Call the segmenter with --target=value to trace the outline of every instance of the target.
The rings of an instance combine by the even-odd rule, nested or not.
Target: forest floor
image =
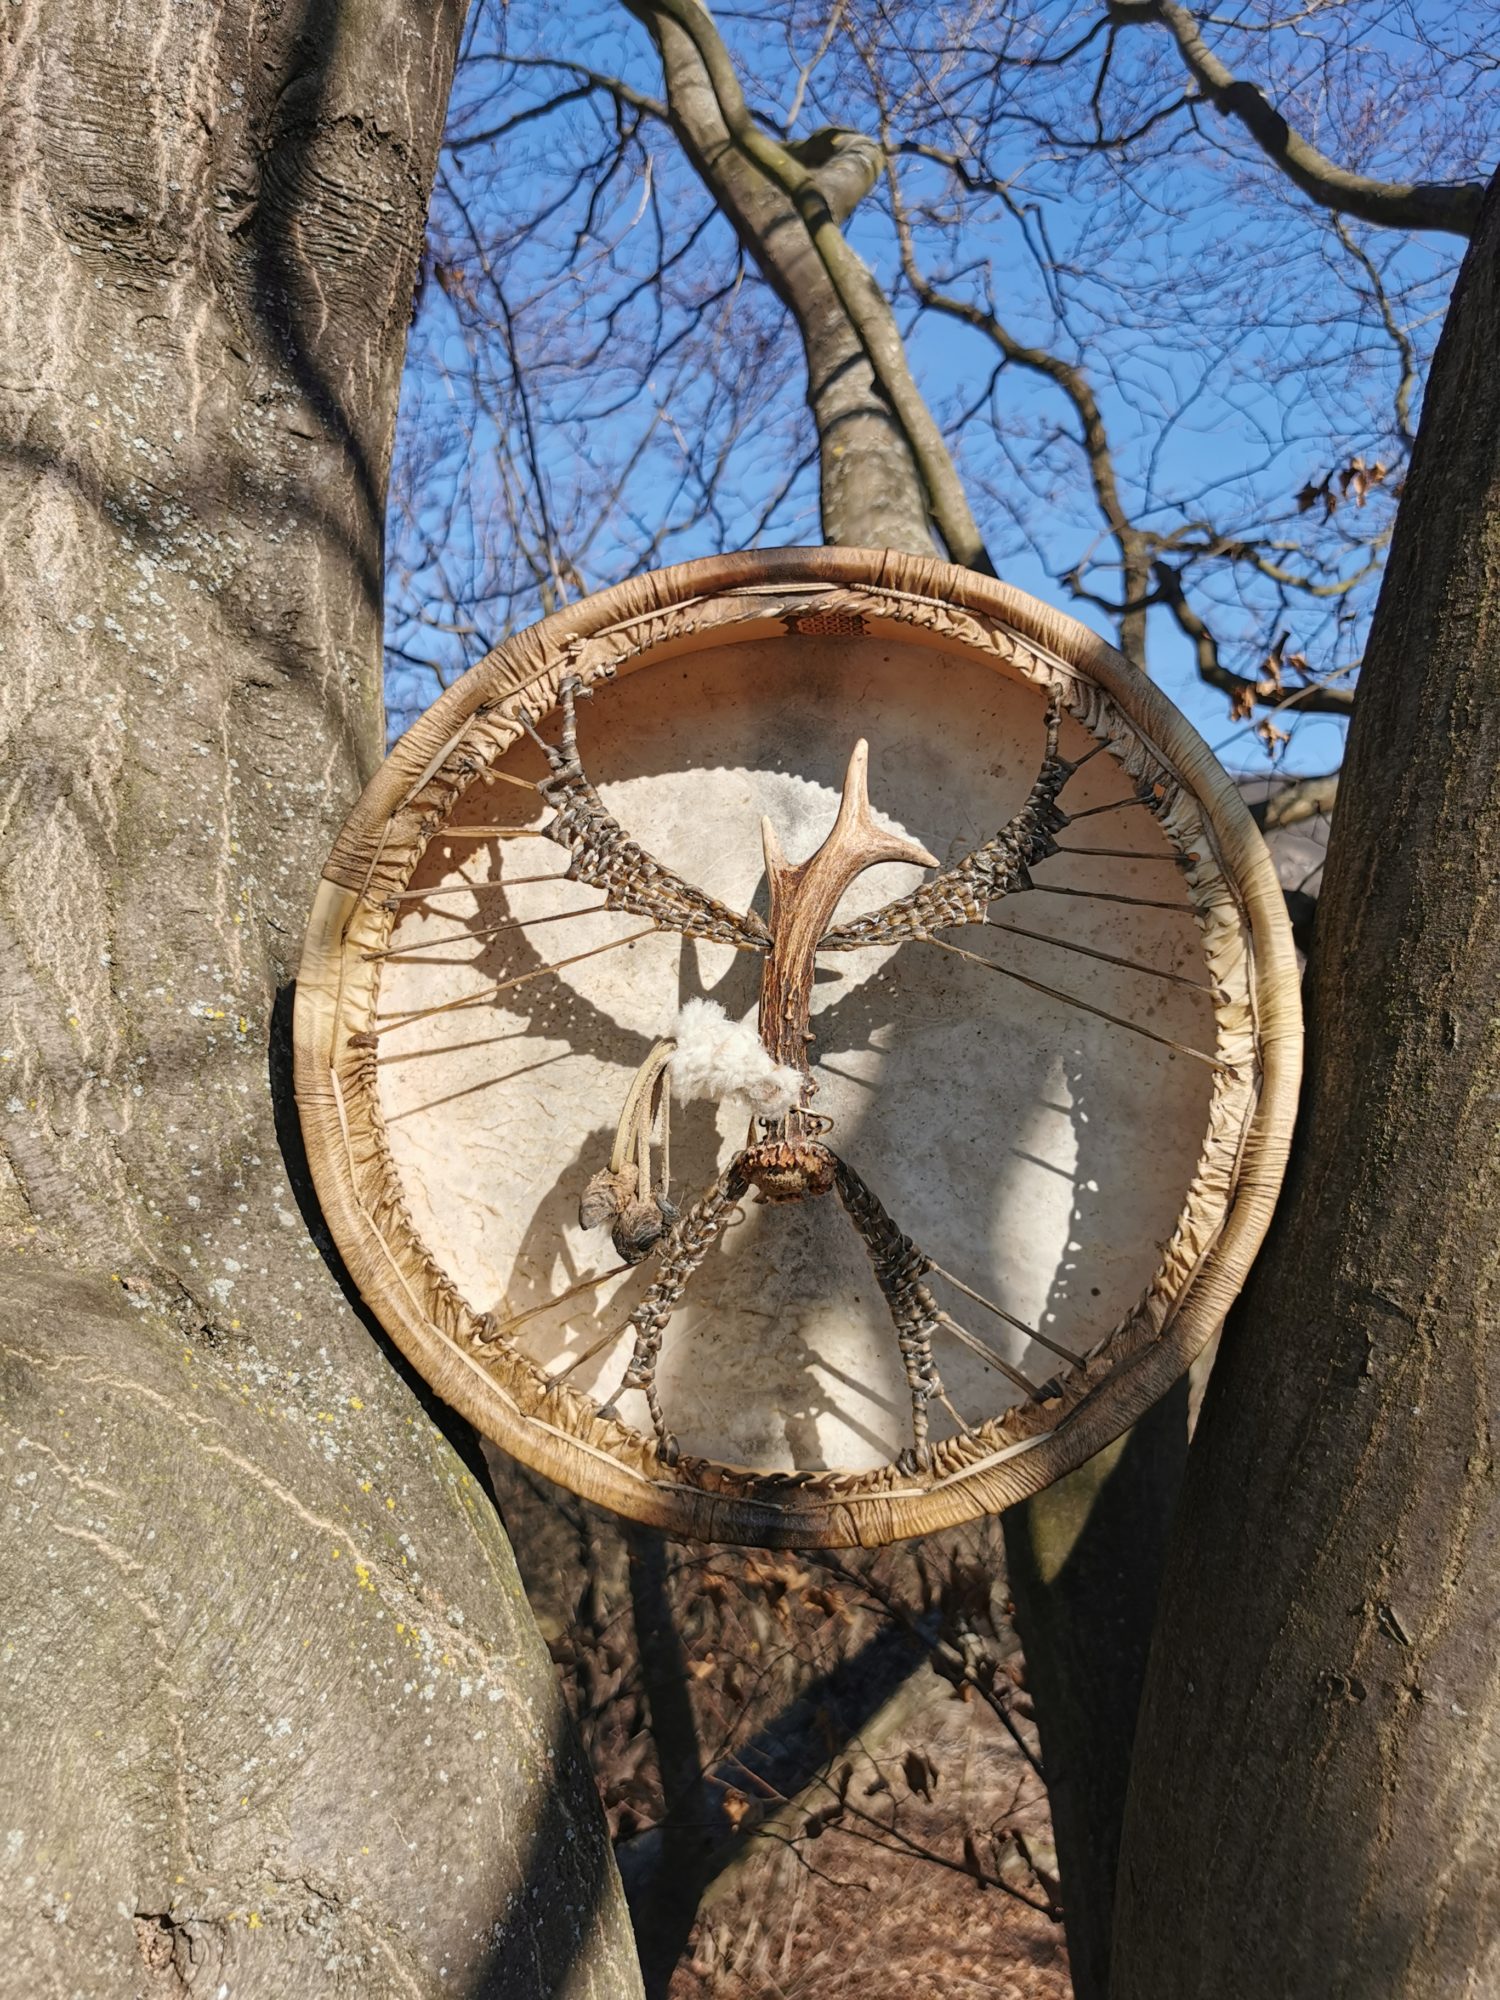
[[[1046,1900],[1045,1877],[1055,1865],[1046,1796],[1030,1764],[986,1705],[961,1698],[931,1671],[919,1674],[831,1770],[822,1809],[816,1788],[798,1815],[783,1815],[751,1841],[775,1840],[780,1854],[749,1869],[729,1868],[713,1885],[669,1991],[673,2000],[950,2000],[1072,2000],[1063,1926],[1028,1903]],[[982,1887],[972,1868],[1008,1886]]]

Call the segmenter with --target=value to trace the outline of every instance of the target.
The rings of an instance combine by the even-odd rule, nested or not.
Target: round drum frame
[[[887,552],[823,548],[746,553],[685,564],[629,581],[571,606],[504,643],[448,690],[397,745],[344,824],[316,895],[297,985],[294,1080],[311,1170],[331,1233],[362,1296],[430,1385],[498,1446],[588,1499],[681,1537],[793,1547],[873,1545],[932,1531],[1008,1506],[1078,1467],[1137,1420],[1195,1359],[1220,1325],[1260,1245],[1283,1177],[1302,1058],[1298,974],[1281,892],[1270,857],[1233,784],[1172,703],[1093,632],[1003,584],[935,560]],[[893,635],[968,657],[1046,688],[1154,794],[1154,814],[1196,857],[1189,877],[1215,971],[1214,909],[1221,911],[1227,977],[1216,1008],[1220,1063],[1203,1156],[1151,1293],[1085,1360],[968,1436],[944,1441],[927,1470],[773,1473],[661,1457],[653,1442],[495,1340],[488,1319],[464,1299],[414,1229],[384,1133],[370,1030],[394,902],[459,795],[518,735],[520,711],[546,711],[570,674],[588,685],[670,657],[758,636],[866,632]]]

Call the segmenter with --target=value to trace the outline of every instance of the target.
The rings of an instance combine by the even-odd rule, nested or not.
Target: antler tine
[[[822,844],[806,862],[789,866],[769,820],[761,822],[770,901],[770,928],[774,942],[763,979],[759,1020],[762,1041],[777,1061],[807,1070],[808,1020],[816,949],[847,887],[867,868],[890,861],[931,868],[939,864],[918,842],[877,824],[868,801],[868,744],[860,738],[850,756],[835,824]]]
[[[862,738],[856,742],[847,767],[838,816],[825,847],[841,855],[848,854],[851,878],[863,868],[879,862],[904,862],[923,867],[938,867],[938,860],[917,841],[880,827],[873,816],[868,794],[868,742]]]
[[[938,862],[920,843],[877,824],[868,797],[868,743],[860,738],[854,746],[845,774],[839,809],[833,827],[815,855],[795,869],[787,865],[776,829],[768,817],[762,817],[761,828],[767,876],[774,889],[780,883],[784,902],[789,894],[816,894],[819,904],[828,903],[824,922],[849,884],[865,869],[884,862],[903,862],[923,867],[938,867]]]
[[[1023,806],[995,836],[900,899],[829,931],[819,942],[823,950],[849,950],[864,945],[890,945],[911,937],[929,937],[935,931],[984,920],[990,905],[1014,889],[1030,887],[1029,867],[1057,850],[1053,835],[1071,818],[1057,802],[1058,794],[1078,764],[1060,756],[1059,745],[1064,704],[1055,689],[1047,702],[1043,761]]]

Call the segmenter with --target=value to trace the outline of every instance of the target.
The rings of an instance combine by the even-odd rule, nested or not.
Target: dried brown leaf
[[[908,1749],[903,1758],[903,1774],[909,1789],[913,1794],[931,1802],[936,1787],[938,1775],[936,1766],[926,1754],[914,1749]]]

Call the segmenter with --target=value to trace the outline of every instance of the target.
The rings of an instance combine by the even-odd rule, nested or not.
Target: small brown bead
[[[632,1200],[623,1207],[611,1232],[614,1245],[622,1258],[631,1263],[637,1263],[645,1257],[665,1233],[666,1222],[655,1200]]]

